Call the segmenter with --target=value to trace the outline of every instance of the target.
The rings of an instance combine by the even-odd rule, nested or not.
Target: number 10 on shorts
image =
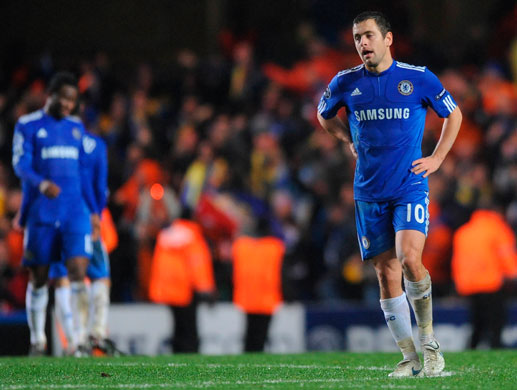
[[[414,217],[417,223],[423,223],[425,219],[426,212],[424,208],[421,204],[416,204],[416,205],[413,209],[413,204],[409,203],[407,205],[407,217],[406,221],[410,223],[413,215],[413,211],[414,209]]]

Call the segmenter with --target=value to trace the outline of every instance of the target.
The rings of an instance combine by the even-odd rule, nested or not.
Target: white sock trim
[[[427,273],[425,277],[422,280],[415,282],[410,281],[405,278],[404,277],[404,281],[406,292],[410,300],[421,299],[425,296],[431,294],[432,290],[432,284],[431,279],[429,274]]]
[[[412,338],[411,320],[408,302],[404,293],[398,297],[380,300],[381,307],[384,313],[385,319],[390,330],[396,342],[409,338]]]
[[[400,296],[392,298],[382,299],[380,301],[381,309],[384,311],[391,311],[395,310],[398,306],[402,304],[407,303],[406,294],[403,292]]]

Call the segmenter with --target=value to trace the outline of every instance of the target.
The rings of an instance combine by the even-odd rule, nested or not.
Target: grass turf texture
[[[292,355],[251,354],[226,356],[176,355],[153,357],[92,358],[0,358],[0,390],[41,389],[226,389],[422,389],[517,389],[517,351],[513,350],[445,353],[446,363],[445,376],[429,378],[410,378],[398,379],[386,377],[400,359],[400,354],[388,353],[311,353]]]

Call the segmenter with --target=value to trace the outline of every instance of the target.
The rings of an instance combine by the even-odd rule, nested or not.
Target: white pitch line
[[[331,384],[336,385],[340,383],[346,384],[346,388],[364,388],[364,383],[358,384],[350,383],[350,378],[330,379],[323,379],[309,379],[305,380],[293,379],[266,379],[258,381],[209,381],[182,383],[167,383],[145,384],[106,384],[102,385],[82,384],[55,384],[51,385],[37,384],[30,385],[30,389],[64,389],[68,390],[89,389],[103,389],[107,388],[128,389],[167,388],[194,388],[198,389],[208,388],[216,386],[234,385],[240,385],[245,386],[270,384],[268,385],[283,384]],[[413,389],[417,387],[416,385],[399,385],[395,383],[391,384],[379,384],[378,388],[395,389]],[[29,388],[25,385],[8,385],[0,386],[0,390],[19,390]],[[386,378],[367,378],[376,381],[383,380]],[[449,372],[445,376],[449,376],[453,374]]]
[[[224,368],[266,368],[270,369],[277,368],[302,369],[307,369],[324,370],[328,369],[333,370],[377,371],[390,371],[394,367],[386,366],[342,366],[336,365],[332,366],[320,365],[307,365],[285,364],[278,364],[274,365],[266,364],[248,364],[240,363],[236,364],[226,363],[222,364],[216,363],[197,363],[193,364],[185,363],[168,363],[166,367],[192,367],[213,369]],[[111,366],[134,367],[143,366],[141,367],[156,366],[156,363],[144,362],[127,362],[115,363],[117,362],[103,363],[100,362],[95,365],[102,366]],[[445,371],[435,377],[447,377],[455,375],[457,374],[455,372]],[[464,371],[477,371],[474,369],[467,369]]]
[[[321,365],[308,365],[286,364],[251,364],[239,363],[235,364],[227,363],[222,364],[218,363],[196,363],[192,364],[186,363],[168,363],[166,367],[185,367],[216,368],[279,368],[302,369],[315,369],[322,370],[320,369],[345,370],[356,370],[361,371],[365,370],[372,371],[384,371],[391,370],[393,367],[385,366],[376,367],[378,366],[343,366],[335,365],[331,366]],[[100,362],[95,365],[102,366],[123,366],[121,367],[155,366],[157,363],[145,362],[127,362],[115,363],[117,362],[103,363]]]
[[[331,383],[335,384],[342,383],[346,383],[348,387],[353,387],[362,388],[365,384],[350,384],[348,378],[336,379],[325,379],[309,379],[305,380],[291,379],[267,379],[259,381],[207,381],[196,383],[174,383],[142,384],[107,384],[103,385],[81,384],[73,384],[51,385],[35,384],[30,386],[31,389],[66,389],[70,390],[77,389],[103,389],[107,388],[130,389],[143,389],[156,387],[159,388],[209,388],[214,386],[237,385],[241,385],[245,386],[271,384],[269,385],[282,384],[327,384]],[[25,385],[8,385],[6,386],[0,386],[1,390],[20,390],[29,387]],[[407,386],[397,386],[393,388],[416,388]]]

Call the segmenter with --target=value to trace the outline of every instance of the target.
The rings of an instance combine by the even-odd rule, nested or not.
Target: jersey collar
[[[367,75],[374,77],[379,77],[390,73],[391,72],[392,72],[396,65],[397,61],[393,60],[393,61],[390,67],[387,69],[379,73],[375,73],[370,71],[366,68],[366,65],[364,68],[366,72]]]

